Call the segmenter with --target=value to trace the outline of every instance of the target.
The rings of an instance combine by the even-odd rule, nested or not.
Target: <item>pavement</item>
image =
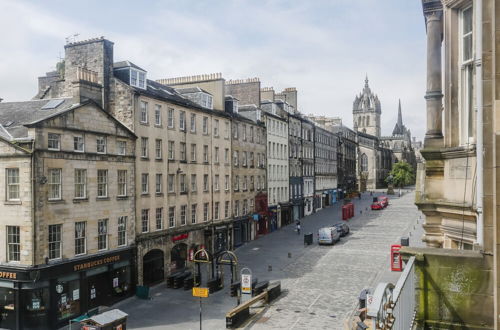
[[[246,244],[235,251],[239,259],[239,268],[248,267],[259,280],[281,281],[283,295],[246,327],[253,329],[342,329],[344,319],[355,308],[360,290],[374,286],[381,281],[396,282],[400,274],[389,271],[390,244],[399,244],[401,236],[410,236],[410,246],[421,246],[420,237],[422,232],[420,214],[414,204],[414,194],[411,190],[400,198],[390,196],[390,206],[380,211],[371,211],[369,207],[373,197],[368,193],[363,194],[362,199],[353,199],[355,206],[355,217],[347,221],[352,233],[333,246],[319,246],[316,241],[318,228],[341,221],[341,202],[301,219],[302,234],[298,235],[293,224]],[[143,300],[133,297],[112,306],[129,314],[127,329],[199,329],[200,307],[198,298],[192,297],[191,292],[180,289],[167,289],[164,283],[151,288],[152,300]],[[229,269],[226,269],[226,288],[202,300],[203,329],[225,329],[225,313],[237,305],[236,298],[229,296]],[[310,246],[303,246],[303,233],[314,232],[314,243]]]

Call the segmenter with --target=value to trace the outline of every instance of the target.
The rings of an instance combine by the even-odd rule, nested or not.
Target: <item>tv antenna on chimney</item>
[[[79,33],[75,33],[75,34],[69,36],[65,38],[67,44],[73,42],[75,42],[77,38],[80,34]]]

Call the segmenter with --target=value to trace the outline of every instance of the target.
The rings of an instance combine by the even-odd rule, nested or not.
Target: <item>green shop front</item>
[[[123,250],[100,254],[85,258],[75,258],[71,260],[28,268],[0,267],[0,328],[11,329],[54,329],[68,324],[70,320],[75,318],[101,306],[109,306],[133,294],[134,290],[134,248],[128,248]]]

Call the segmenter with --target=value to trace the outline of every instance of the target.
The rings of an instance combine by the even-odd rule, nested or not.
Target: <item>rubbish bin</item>
[[[409,237],[401,237],[401,246],[409,246]]]
[[[304,234],[304,245],[311,245],[313,242],[313,233],[307,233],[309,234]]]

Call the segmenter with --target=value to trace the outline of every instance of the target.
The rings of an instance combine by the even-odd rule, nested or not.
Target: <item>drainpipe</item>
[[[476,128],[477,141],[476,148],[477,170],[477,187],[476,191],[477,215],[477,240],[476,242],[480,248],[484,248],[484,229],[483,206],[483,196],[484,192],[483,183],[483,154],[484,156],[483,147],[483,89],[482,82],[483,78],[482,63],[482,16],[483,0],[476,0],[474,9],[476,25],[475,46],[475,52],[476,58],[475,62],[476,68],[476,103],[477,107]]]

